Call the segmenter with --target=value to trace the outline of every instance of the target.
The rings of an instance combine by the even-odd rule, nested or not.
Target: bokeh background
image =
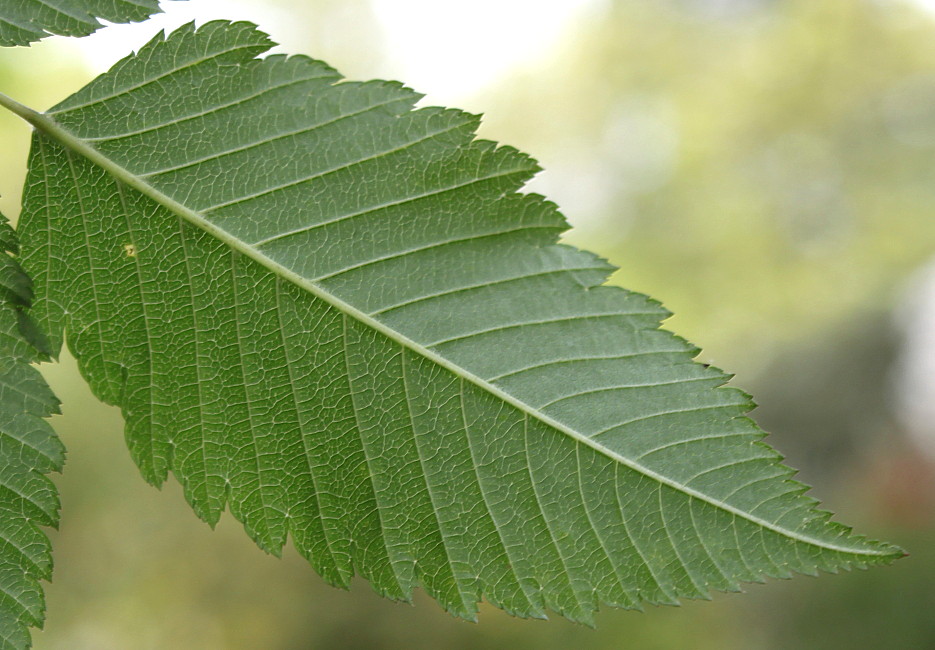
[[[558,202],[574,227],[567,240],[602,254],[621,268],[611,281],[655,296],[677,314],[666,325],[703,347],[702,359],[729,370],[762,406],[753,415],[827,506],[864,533],[900,544],[912,554],[890,568],[748,586],[747,593],[638,612],[605,610],[595,630],[561,621],[520,621],[486,606],[477,625],[453,619],[421,593],[412,606],[381,600],[360,580],[347,592],[327,587],[293,551],[280,561],[257,550],[229,516],[213,532],[190,512],[172,479],[160,492],[142,482],[123,445],[120,413],[92,398],[70,358],[44,369],[65,407],[54,423],[70,452],[66,472],[56,479],[64,501],[61,530],[52,534],[56,560],[45,631],[34,635],[38,650],[264,650],[328,648],[693,648],[935,648],[935,2],[904,0],[481,0],[469,3],[405,0],[194,0],[166,5],[167,15],[141,26],[111,27],[81,42],[54,38],[32,48],[0,51],[0,90],[30,105],[47,109],[161,29],[195,19],[232,18],[256,21],[288,50],[324,59],[352,78],[398,77],[427,95],[424,104],[447,104],[486,114],[481,135],[515,145],[539,158],[546,170],[530,186]],[[0,113],[0,211],[16,216],[28,143],[28,129],[10,115]]]

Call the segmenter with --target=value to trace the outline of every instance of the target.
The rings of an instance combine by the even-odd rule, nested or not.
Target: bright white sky
[[[543,56],[562,36],[579,16],[603,3],[591,0],[473,0],[469,3],[432,0],[374,0],[375,12],[386,34],[388,49],[400,62],[407,76],[406,82],[418,89],[423,88],[448,96],[458,92],[469,94],[500,78],[518,65],[528,64]]]
[[[502,78],[515,68],[535,61],[549,51],[575,22],[589,11],[601,6],[605,0],[474,0],[470,3],[440,2],[436,0],[373,0],[374,11],[384,35],[390,66],[408,85],[431,96],[434,101],[450,103],[471,95]],[[215,19],[246,20],[256,23],[278,42],[289,43],[289,16],[281,7],[271,6],[257,0],[192,0],[188,2],[163,2],[164,13],[141,24],[108,26],[90,37],[78,40],[77,45],[95,73],[102,72],[164,28],[168,31],[193,20],[200,23]]]

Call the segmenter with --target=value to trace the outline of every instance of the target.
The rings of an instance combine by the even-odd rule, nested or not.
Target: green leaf
[[[37,281],[37,312],[58,350],[64,333],[96,395],[123,408],[131,454],[148,480],[159,485],[172,471],[198,515],[213,525],[227,506],[261,548],[278,554],[288,537],[326,580],[345,587],[356,572],[390,598],[407,599],[420,584],[449,611],[472,619],[481,597],[518,616],[544,616],[546,608],[589,623],[600,601],[624,608],[707,596],[711,589],[736,590],[742,581],[888,563],[901,551],[854,535],[818,510],[745,414],[753,404],[721,371],[691,361],[698,349],[658,327],[668,312],[645,296],[602,284],[613,267],[589,254],[555,242],[567,224],[551,202],[517,192],[538,167],[515,149],[473,139],[478,118],[455,110],[412,107],[420,96],[395,82],[345,82],[328,66],[305,57],[256,57],[272,44],[250,24],[217,22],[159,37],[44,116],[19,109],[36,127],[21,232],[26,267]]]
[[[54,485],[45,474],[63,469],[64,449],[45,418],[58,411],[58,402],[37,370],[29,364],[46,357],[40,350],[44,342],[22,311],[31,298],[30,281],[9,253],[15,251],[15,232],[0,214],[0,650],[21,650],[30,646],[29,626],[42,626],[45,608],[43,592],[39,580],[51,578],[52,564],[50,542],[38,526],[57,526],[59,504],[57,492]]]
[[[16,46],[27,45],[53,34],[69,36],[85,36],[94,32],[102,26],[98,19],[104,19],[111,22],[122,23],[141,21],[160,11],[159,0],[4,0],[0,5],[0,46]]]

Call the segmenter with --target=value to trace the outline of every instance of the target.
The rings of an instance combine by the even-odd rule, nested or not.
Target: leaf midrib
[[[235,251],[253,260],[271,272],[324,301],[338,310],[386,336],[393,341],[462,378],[533,418],[656,482],[795,541],[831,551],[861,556],[892,557],[895,553],[889,550],[876,550],[840,545],[780,526],[665,476],[604,446],[525,403],[480,377],[384,324],[304,277],[273,260],[230,233],[207,220],[204,216],[163,193],[92,146],[60,125],[48,115],[33,110],[0,93],[0,104],[15,113],[41,131],[100,167],[114,177],[225,244]]]

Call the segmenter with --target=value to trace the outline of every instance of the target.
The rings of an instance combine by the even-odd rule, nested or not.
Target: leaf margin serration
[[[49,117],[36,114],[24,114],[34,125],[83,157],[97,165],[119,181],[140,192],[180,217],[185,219],[242,254],[270,269],[270,261],[244,245],[241,241],[208,221],[195,212],[149,184],[143,179],[101,154],[91,145],[66,130]],[[274,271],[294,284],[324,300],[341,311],[394,340],[400,339],[398,333],[337,297],[329,294],[297,273],[281,266]],[[413,341],[402,341],[419,355],[475,384],[509,404],[527,412],[527,406],[509,394]],[[779,464],[779,455],[770,451],[776,467],[782,470],[772,479],[786,481],[790,494],[801,494],[807,487],[790,480],[794,471]],[[546,424],[587,445],[595,448],[591,440],[548,416],[538,418]],[[742,415],[754,406],[749,397],[733,388],[719,388],[741,397],[734,405],[739,413],[731,419],[749,421]],[[881,545],[879,552],[868,554],[867,564],[880,563],[898,556],[902,553],[893,547]],[[814,510],[812,522],[824,523],[828,528],[837,530],[842,538],[851,530],[840,524],[828,521],[830,514]],[[646,298],[646,304],[654,305],[655,327],[669,314],[654,301]],[[672,334],[672,339],[684,347],[683,352],[696,356],[697,349]],[[50,112],[71,110],[76,107],[67,100]],[[255,49],[264,43],[254,43],[243,50],[253,58]],[[254,534],[250,535],[268,551],[277,552],[277,548],[266,545]],[[652,478],[666,480],[643,468],[633,468]],[[218,23],[209,23],[200,30],[223,29]],[[691,497],[697,496],[683,486],[675,485],[676,489]],[[471,616],[470,608],[463,610],[453,607],[459,615]],[[54,326],[51,335],[60,340],[61,335]],[[227,24],[232,28],[238,27],[244,30],[244,23]],[[592,280],[586,288],[596,288],[600,283]],[[211,524],[216,518],[199,512]],[[159,47],[158,37],[146,47]],[[862,542],[863,537],[848,537],[854,543]],[[535,162],[530,162],[529,173],[537,169]],[[752,444],[768,449],[759,439]],[[721,385],[728,380],[728,376],[722,374]],[[589,623],[589,615],[581,615],[581,619]],[[607,264],[604,279],[612,268]],[[629,459],[617,457],[626,464],[630,464]],[[94,387],[95,377],[88,377]],[[812,506],[817,505],[817,501],[809,499]],[[859,566],[862,562],[856,559],[854,564]],[[172,37],[161,35],[165,41]],[[760,439],[766,434],[760,432]]]
[[[48,416],[59,413],[59,402],[33,364],[49,358],[48,344],[26,312],[33,297],[30,280],[13,256],[19,251],[15,232],[5,217],[0,214],[0,271],[4,280],[0,296],[0,570],[0,647],[4,650],[24,650],[31,647],[30,627],[42,628],[45,618],[45,597],[40,581],[51,579],[53,565],[51,543],[40,527],[58,527],[60,505],[57,490],[47,474],[62,471],[65,458],[64,447],[47,421]],[[11,575],[19,571],[22,575],[10,585]]]
[[[27,46],[53,35],[80,37],[90,35],[102,27],[101,19],[116,23],[140,22],[161,11],[158,0],[94,0],[97,4],[91,5],[89,0],[59,0],[55,4],[36,0],[5,0],[4,6],[0,7],[0,47]]]

